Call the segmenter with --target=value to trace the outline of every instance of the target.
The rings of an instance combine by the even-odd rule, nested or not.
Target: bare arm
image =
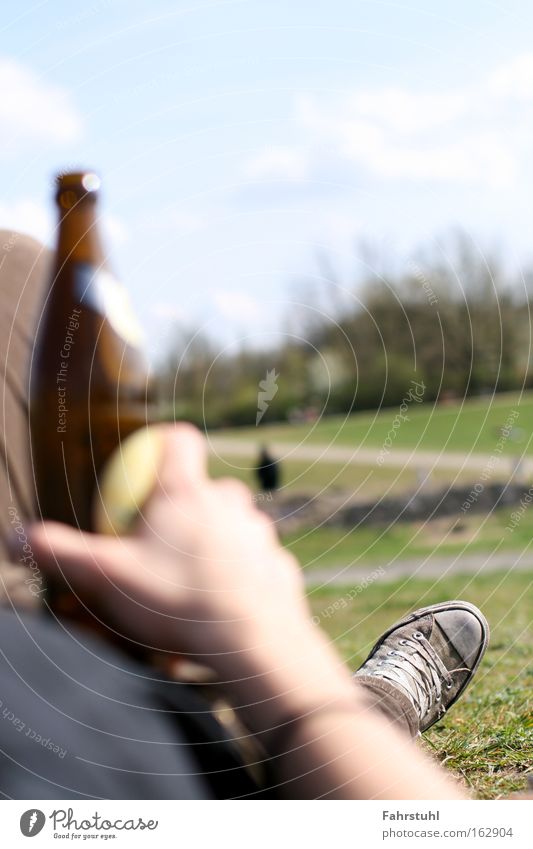
[[[158,479],[134,536],[116,538],[85,534],[57,524],[34,525],[31,543],[43,569],[56,576],[60,571],[82,598],[104,604],[109,622],[119,631],[157,650],[185,653],[214,668],[247,727],[260,738],[273,757],[276,775],[285,795],[294,798],[386,798],[409,799],[462,798],[458,789],[445,773],[378,715],[365,707],[364,698],[324,635],[311,622],[297,563],[280,545],[271,522],[255,508],[247,488],[235,480],[212,481],[207,478],[205,442],[198,432],[187,425],[159,428],[164,449]]]

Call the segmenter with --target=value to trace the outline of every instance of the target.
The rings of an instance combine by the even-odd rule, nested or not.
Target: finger
[[[167,425],[154,425],[142,428],[129,435],[114,452],[99,476],[99,486],[93,502],[93,528],[100,534],[119,536],[133,534],[140,516],[162,498],[173,503],[175,494],[207,480],[206,442],[198,430],[191,425],[181,423],[175,426]]]
[[[227,477],[217,479],[214,483],[215,487],[221,492],[225,499],[229,499],[244,507],[253,507],[253,495],[251,489],[243,482],[235,478]]]
[[[38,567],[55,580],[63,580],[78,591],[92,594],[104,592],[103,586],[111,582],[122,586],[128,582],[128,575],[131,571],[131,563],[133,555],[130,542],[85,533],[62,524],[49,522],[31,526],[28,534]]]
[[[192,486],[196,487],[207,481],[207,444],[205,439],[198,429],[187,423],[179,423],[173,426],[163,425],[159,427],[160,435],[163,445],[158,478],[158,485],[167,495],[178,494],[183,490]]]

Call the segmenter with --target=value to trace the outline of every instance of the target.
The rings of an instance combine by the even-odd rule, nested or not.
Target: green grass
[[[416,483],[416,474],[412,468],[389,469],[382,467],[373,468],[363,465],[345,467],[335,463],[285,460],[282,464],[282,492],[314,493],[322,491],[345,490],[367,497],[381,494],[387,488],[392,492],[414,487]],[[209,471],[215,477],[230,476],[239,478],[254,489],[256,485],[254,465],[251,461],[238,458],[230,458],[226,461],[212,456],[209,461]]]
[[[350,668],[356,668],[364,659],[381,632],[412,609],[452,598],[461,598],[477,604],[487,617],[492,631],[489,649],[472,684],[448,714],[424,736],[423,746],[479,798],[496,798],[525,789],[527,772],[533,763],[533,734],[532,719],[533,669],[531,577],[524,573],[493,574],[475,577],[457,576],[432,581],[413,579],[392,583],[371,585],[331,615],[327,615],[327,607],[348,591],[341,588],[311,591],[310,598],[312,608]]]
[[[354,530],[335,528],[312,528],[283,536],[283,541],[306,569],[359,565],[377,562],[385,564],[393,558],[403,560],[415,557],[457,555],[463,556],[494,551],[524,551],[529,548],[533,554],[533,513],[525,512],[521,521],[511,534],[505,529],[514,508],[510,507],[496,511],[489,516],[470,514],[425,522],[396,523],[390,527],[364,527]]]
[[[289,460],[281,462],[282,480],[280,492],[284,494],[333,494],[336,490],[365,501],[386,494],[390,496],[402,492],[414,490],[418,483],[416,467],[409,463],[399,467],[360,465],[347,465],[326,460],[314,461]],[[211,455],[209,459],[209,471],[214,478],[229,476],[239,478],[253,489],[257,487],[254,464],[250,459],[235,457],[221,458]],[[479,472],[466,469],[458,471],[435,467],[431,472],[430,480],[433,485],[440,487],[470,483],[479,478]],[[497,480],[499,475],[495,472],[492,480]]]
[[[392,583],[374,583],[351,598],[346,588],[315,589],[309,592],[313,610],[351,668],[358,667],[381,632],[409,610],[449,598],[461,598],[479,605],[489,620],[493,632],[490,647],[472,686],[443,720],[427,733],[422,745],[479,798],[496,798],[525,788],[525,775],[533,762],[532,692],[533,684],[531,623],[533,618],[530,574],[511,571],[430,579],[408,578]],[[506,531],[512,506],[487,517],[473,514],[423,523],[397,523],[390,528],[362,528],[349,531],[334,528],[311,529],[286,536],[284,542],[306,569],[385,563],[396,557],[401,560],[433,554],[438,556],[527,550],[533,538],[533,507],[526,511],[513,533]],[[411,404],[408,421],[398,427],[392,448],[484,453],[507,457],[533,453],[533,392],[470,400],[462,404],[440,406]],[[317,462],[286,460],[282,468],[286,491],[331,494],[336,490],[367,499],[414,488],[417,475],[412,463],[400,468]],[[356,413],[348,417],[325,417],[313,425],[267,425],[257,428],[216,431],[211,435],[257,444],[275,442],[381,448],[398,410],[393,408],[374,413]],[[237,476],[254,486],[250,460],[230,457],[227,466],[221,459],[210,459],[211,473]],[[431,476],[435,485],[478,481],[480,471],[464,471],[460,474],[437,468]],[[502,429],[513,410],[518,410],[513,437],[498,446]],[[509,461],[497,465],[491,480],[501,478],[509,469]],[[334,601],[348,599],[329,616]]]
[[[533,453],[533,391],[521,394],[510,393],[473,399],[444,405],[411,403],[407,413],[410,421],[404,421],[397,429],[392,448],[409,449],[416,447],[427,450],[493,453],[500,437],[499,429],[504,426],[510,413],[515,409],[518,413],[513,425],[521,434],[514,433],[514,439],[507,439],[501,455],[517,455],[523,452]],[[398,410],[394,407],[375,412],[356,412],[348,416],[325,416],[311,424],[265,424],[258,428],[248,428],[214,431],[212,435],[257,442],[323,443],[350,446],[380,447],[386,439]],[[275,415],[275,403],[270,414]]]

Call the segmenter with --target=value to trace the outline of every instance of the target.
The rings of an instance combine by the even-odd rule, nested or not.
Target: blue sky
[[[0,39],[0,225],[17,227],[53,243],[52,174],[75,166],[92,167],[102,175],[107,242],[114,267],[129,288],[147,332],[152,356],[159,357],[168,343],[174,321],[204,327],[229,345],[246,336],[255,343],[274,339],[295,295],[295,281],[318,276],[317,253],[327,253],[343,285],[350,286],[362,267],[357,244],[366,239],[398,258],[458,227],[466,229],[482,246],[501,245],[512,263],[532,260],[533,212],[531,201],[533,132],[533,7],[520,0],[502,2],[414,0],[407,4],[369,0],[236,0],[172,2],[127,0],[20,2],[4,10]]]

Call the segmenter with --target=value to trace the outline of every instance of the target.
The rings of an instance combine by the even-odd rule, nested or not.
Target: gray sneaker
[[[382,635],[363,664],[353,676],[376,693],[380,692],[384,700],[397,694],[399,704],[403,704],[405,714],[412,714],[411,733],[423,732],[439,720],[463,692],[475,673],[485,652],[489,638],[489,625],[478,607],[463,601],[449,601],[417,610],[395,624]]]

